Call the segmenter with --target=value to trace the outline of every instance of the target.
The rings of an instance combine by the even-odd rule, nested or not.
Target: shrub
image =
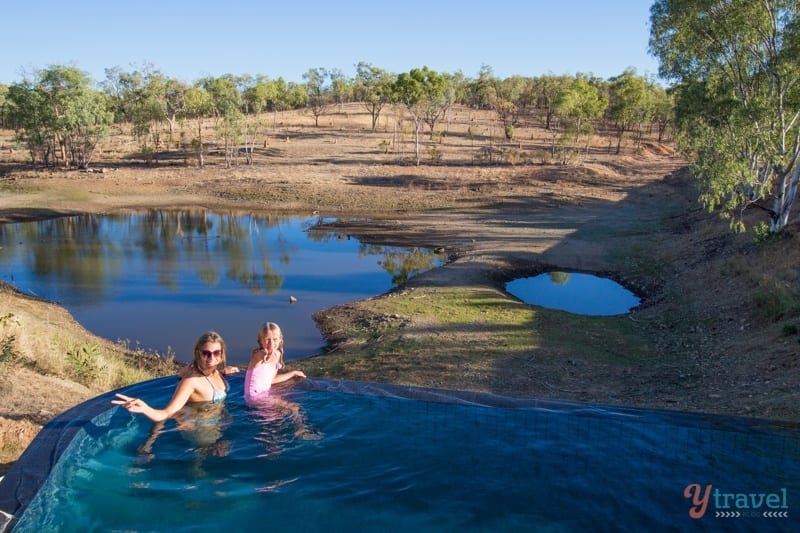
[[[98,379],[99,375],[99,366],[97,361],[99,349],[96,345],[88,345],[84,344],[67,352],[67,360],[70,365],[70,369],[72,376],[85,385],[90,385]]]

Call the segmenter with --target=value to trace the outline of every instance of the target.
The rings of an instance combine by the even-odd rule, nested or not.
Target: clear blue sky
[[[134,71],[151,64],[168,76],[190,83],[205,76],[256,74],[298,82],[309,68],[339,69],[348,77],[354,76],[356,63],[364,61],[395,74],[424,66],[442,72],[460,72],[474,79],[483,65],[491,66],[496,77],[589,73],[608,79],[633,66],[640,75],[657,75],[658,62],[647,53],[650,0],[404,0],[396,1],[374,0],[215,0],[75,0],[71,1],[30,0],[6,2],[2,10],[4,22],[0,35],[0,83],[9,84],[23,79],[24,75],[55,64],[77,66],[97,82],[105,79],[105,68],[115,67]]]

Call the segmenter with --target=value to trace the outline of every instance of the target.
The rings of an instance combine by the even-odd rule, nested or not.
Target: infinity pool
[[[225,410],[182,431],[169,421],[159,434],[147,419],[109,405],[110,393],[86,403],[51,422],[0,484],[0,510],[18,518],[14,531],[491,531],[680,530],[797,531],[800,488],[800,427],[750,420],[503,397],[495,395],[310,379],[282,392],[278,404],[255,409],[242,404],[242,375],[235,375]],[[176,378],[163,378],[126,388],[126,392],[163,406],[174,388]],[[704,514],[692,519],[689,510],[701,508],[691,499],[694,484],[704,491],[711,485]],[[738,495],[742,495],[751,506],[743,509]]]

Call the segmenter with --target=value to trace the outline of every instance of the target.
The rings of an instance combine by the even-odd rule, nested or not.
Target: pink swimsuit
[[[262,363],[246,371],[244,386],[244,394],[246,403],[253,403],[267,397],[273,380],[281,366],[280,363]]]

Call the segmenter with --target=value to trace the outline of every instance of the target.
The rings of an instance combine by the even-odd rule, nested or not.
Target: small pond
[[[163,353],[171,349],[182,362],[190,359],[193,343],[202,332],[216,329],[227,342],[230,364],[243,364],[255,343],[257,328],[265,321],[279,322],[285,335],[287,360],[317,353],[325,343],[311,316],[319,310],[383,293],[418,273],[442,264],[442,257],[422,248],[402,248],[368,245],[341,234],[311,230],[320,218],[282,217],[250,213],[216,213],[203,210],[149,211],[122,214],[73,216],[35,222],[0,224],[0,279],[24,292],[57,302],[71,312],[78,322],[98,336]]]
[[[583,273],[557,271],[545,273],[532,277],[515,279],[506,284],[506,291],[528,304],[565,311],[575,314],[598,316],[608,316],[624,314],[639,305],[640,301],[636,295],[613,280]]]

